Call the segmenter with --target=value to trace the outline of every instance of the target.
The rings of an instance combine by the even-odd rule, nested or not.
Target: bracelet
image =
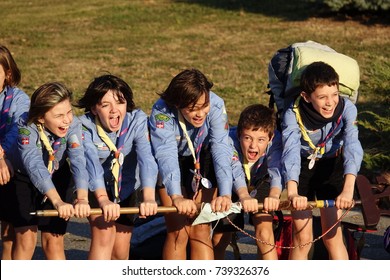
[[[105,197],[103,196],[107,197],[107,195],[106,194],[102,194],[98,196],[97,197],[98,200],[100,197]]]
[[[88,203],[90,202],[86,199],[81,199],[83,198],[77,199],[77,197],[74,201],[74,204],[76,204],[82,201]]]

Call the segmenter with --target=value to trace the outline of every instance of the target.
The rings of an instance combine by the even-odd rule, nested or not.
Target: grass
[[[184,68],[195,67],[204,72],[214,84],[213,90],[225,99],[231,125],[235,125],[242,109],[255,102],[267,103],[269,97],[264,93],[267,86],[267,64],[275,51],[294,42],[311,40],[326,44],[358,61],[361,72],[361,82],[358,108],[363,114],[359,114],[362,141],[366,152],[364,170],[368,172],[382,171],[389,168],[390,139],[388,130],[390,85],[390,29],[387,22],[372,22],[363,18],[324,17],[318,13],[317,7],[302,0],[291,1],[251,0],[154,0],[134,1],[120,0],[113,1],[93,0],[86,1],[66,0],[1,0],[0,5],[0,17],[1,43],[10,48],[22,72],[22,87],[29,95],[40,85],[46,82],[56,80],[64,82],[75,94],[76,99],[81,95],[93,77],[109,72],[125,79],[133,89],[137,105],[148,113],[159,92],[164,90],[173,76]],[[381,120],[385,125],[372,129],[373,121]],[[374,113],[374,118],[364,111]]]

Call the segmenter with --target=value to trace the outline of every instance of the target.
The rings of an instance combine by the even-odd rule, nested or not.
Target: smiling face
[[[334,115],[335,109],[339,102],[339,93],[337,85],[330,86],[324,85],[326,86],[320,86],[315,89],[316,90],[309,95],[303,91],[302,96],[306,102],[311,103],[313,107],[322,117],[326,118],[330,118]]]
[[[269,138],[269,133],[261,129],[255,130],[251,129],[243,129],[240,135],[240,144],[242,152],[244,157],[249,163],[253,163],[257,161],[265,152],[269,143],[272,139]]]
[[[71,104],[68,98],[56,105],[46,112],[44,116],[38,119],[39,123],[43,124],[45,128],[55,135],[59,137],[65,137],[69,128],[69,127],[73,120],[73,113]]]
[[[123,102],[119,100],[115,91],[109,90],[103,97],[100,102],[93,107],[91,111],[94,115],[98,117],[104,129],[111,132],[116,132],[120,130],[125,116],[127,111],[127,104],[126,99],[123,98]]]
[[[189,106],[183,109],[179,109],[185,119],[186,120],[195,127],[201,127],[205,121],[210,109],[210,104],[206,102],[206,95],[202,94],[194,106]]]

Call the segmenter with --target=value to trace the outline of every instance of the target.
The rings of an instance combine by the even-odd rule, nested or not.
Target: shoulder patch
[[[227,114],[226,108],[227,107],[223,106],[223,114]]]
[[[28,136],[32,133],[26,128],[19,128],[18,134],[19,132],[20,135],[24,135]]]
[[[21,144],[24,145],[28,145],[29,143],[29,137],[27,136],[23,137],[21,137]]]
[[[76,148],[80,146],[80,145],[77,135],[74,134],[69,137],[70,144],[70,148]]]
[[[169,116],[162,114],[157,114],[154,116],[156,121],[160,121],[167,122],[171,119]]]

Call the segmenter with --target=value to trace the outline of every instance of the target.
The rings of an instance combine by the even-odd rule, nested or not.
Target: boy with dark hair
[[[232,179],[231,161],[233,150],[229,144],[228,129],[228,121],[224,101],[211,90],[212,84],[201,71],[194,69],[187,69],[182,71],[172,79],[165,91],[160,93],[160,97],[153,106],[149,122],[152,147],[158,164],[161,182],[159,192],[162,205],[167,206],[175,206],[179,212],[165,214],[167,234],[163,252],[163,259],[187,259],[187,243],[191,248],[191,259],[214,259],[213,247],[210,238],[210,223],[191,226],[197,210],[197,204],[209,202],[214,213],[228,211],[231,205]]]
[[[282,145],[280,133],[276,129],[276,117],[273,110],[261,104],[253,104],[244,109],[240,115],[237,127],[230,128],[230,137],[233,141],[236,152],[236,157],[233,157],[233,189],[238,196],[244,210],[252,207],[253,200],[258,201],[263,203],[263,211],[250,214],[251,222],[255,228],[258,250],[258,258],[266,260],[278,260],[276,248],[274,247],[275,241],[273,231],[273,212],[279,208],[280,199],[279,198],[282,190],[281,161]],[[219,234],[215,234],[214,239],[214,244],[216,244],[216,237]],[[245,172],[241,172],[243,167]],[[238,161],[239,167],[236,166]]]
[[[320,199],[318,200],[335,199],[335,207],[321,209],[321,225],[324,232],[334,225],[342,213],[342,209],[353,207],[353,199],[355,180],[363,158],[363,151],[358,136],[358,129],[356,124],[357,110],[355,105],[350,100],[339,96],[339,77],[335,70],[329,65],[323,62],[314,62],[306,67],[301,76],[301,94],[286,111],[282,122],[283,152],[282,159],[283,173],[287,188],[288,197],[296,211],[292,211],[293,225],[293,245],[298,247],[290,251],[290,259],[307,259],[310,246],[297,246],[309,242],[313,239],[312,224],[312,212],[306,209],[308,200]],[[343,241],[341,226],[339,224],[324,236],[323,240],[329,254],[329,259],[348,259],[348,253]]]

